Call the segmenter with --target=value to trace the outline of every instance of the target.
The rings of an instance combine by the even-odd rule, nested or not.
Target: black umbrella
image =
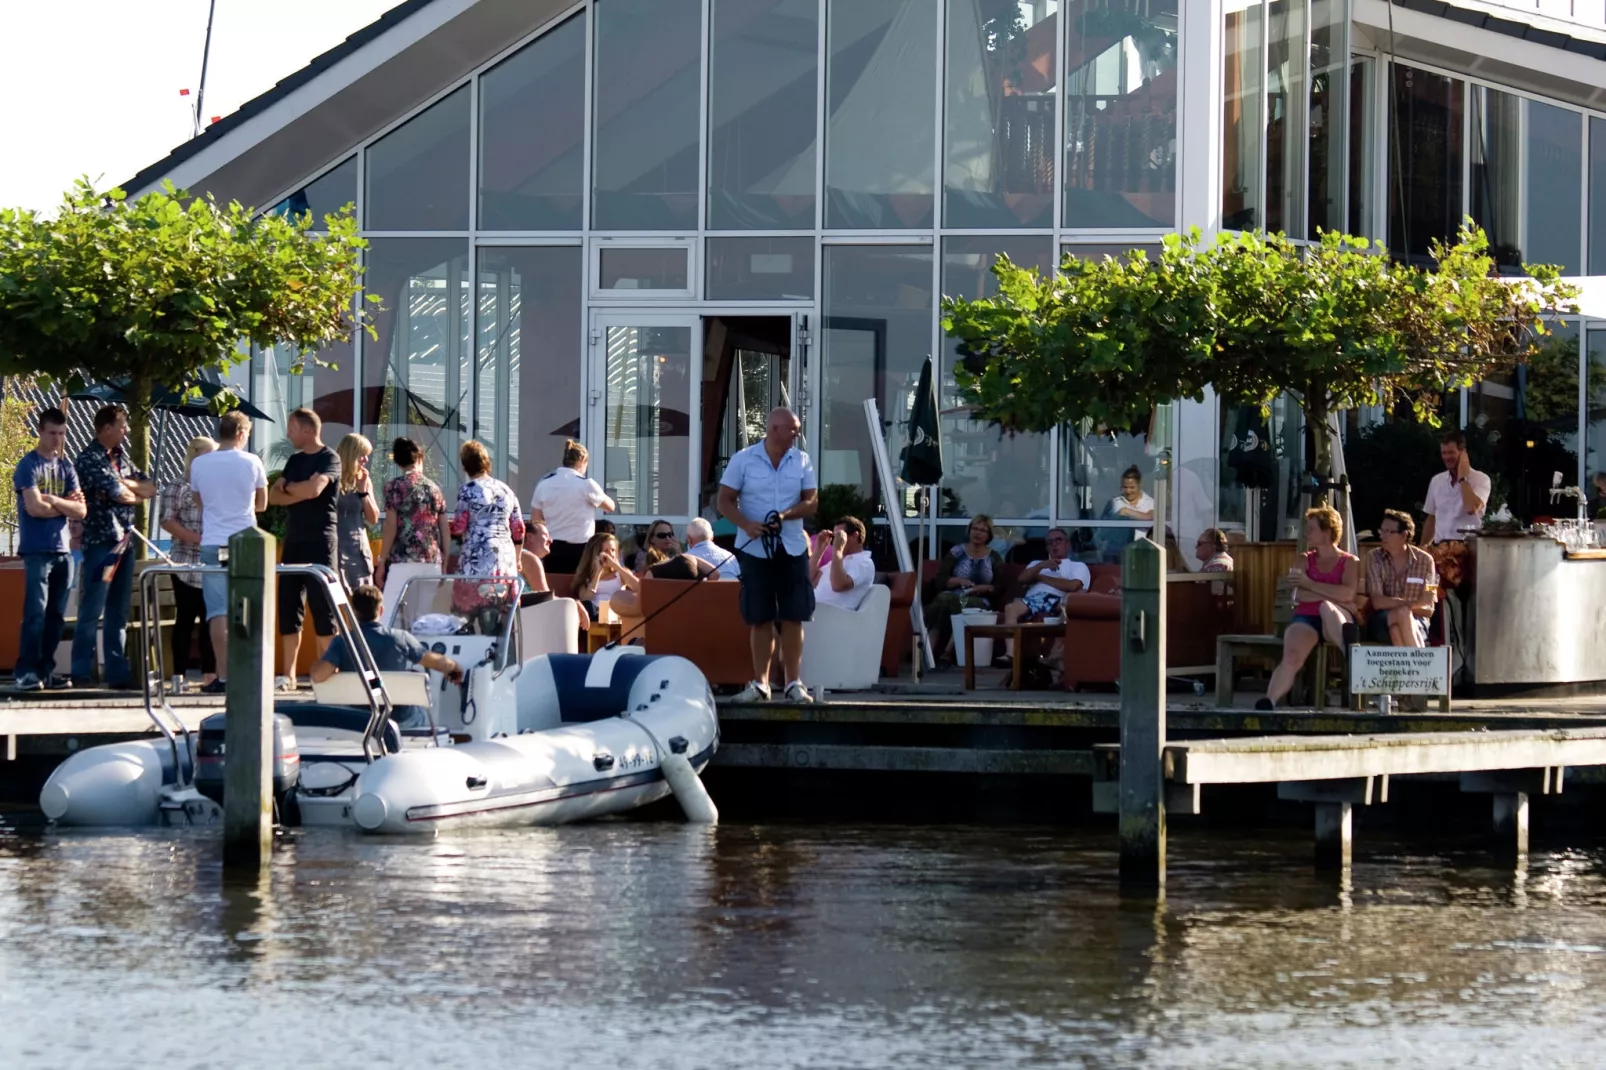
[[[935,391],[933,363],[929,355],[923,366],[908,424],[907,443],[903,449],[901,477],[906,483],[916,486],[931,486],[939,483],[943,475],[943,468],[938,409]]]
[[[186,397],[168,388],[158,388],[153,392],[152,409],[187,417],[207,418],[215,414],[210,402],[227,388],[221,383],[204,380],[196,385],[199,391],[200,397]],[[112,381],[93,384],[69,395],[71,399],[103,403],[129,405],[126,384]],[[235,409],[242,412],[254,421],[274,422],[266,413],[243,399],[236,398]]]

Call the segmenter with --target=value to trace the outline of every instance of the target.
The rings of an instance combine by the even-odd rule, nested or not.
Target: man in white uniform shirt
[[[866,533],[865,525],[855,517],[845,517],[835,525],[831,542],[820,541],[811,557],[811,576],[813,580],[816,603],[832,605],[849,610],[856,610],[874,582],[875,572],[872,556],[864,548]],[[820,563],[827,545],[832,547],[832,560],[822,568]]]
[[[697,516],[686,527],[686,553],[707,562],[717,569],[719,579],[740,580],[740,567],[735,555],[714,543],[712,527],[706,519]]]
[[[267,479],[262,461],[243,447],[249,442],[251,420],[238,410],[224,414],[219,420],[216,450],[196,457],[190,469],[190,484],[201,510],[201,564],[218,567],[221,552],[233,534],[255,526],[257,514],[267,509]],[[214,574],[201,577],[206,616],[219,674],[203,691],[219,694],[226,692],[228,630],[226,617],[228,610],[227,576]]]
[[[1441,442],[1441,457],[1446,469],[1431,479],[1424,504],[1425,519],[1420,538],[1420,545],[1462,540],[1466,534],[1480,530],[1491,487],[1491,478],[1486,474],[1472,469],[1464,435],[1459,431],[1450,431],[1443,435]]]
[[[614,512],[617,505],[596,481],[587,476],[589,457],[586,447],[573,440],[567,440],[562,465],[537,483],[530,499],[530,522],[544,522],[553,544],[544,563],[548,574],[573,574],[585,545],[596,532],[596,511]]]
[[[1014,624],[1029,616],[1047,616],[1058,610],[1066,594],[1088,589],[1092,576],[1086,565],[1069,558],[1070,540],[1064,529],[1052,528],[1046,536],[1047,560],[1034,561],[1020,574],[1019,582],[1028,585],[1024,595],[1004,606],[1004,624]],[[1008,653],[1000,661],[1007,665],[1013,654],[1012,643],[1008,643]]]

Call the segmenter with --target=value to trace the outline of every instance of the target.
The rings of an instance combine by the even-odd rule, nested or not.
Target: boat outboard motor
[[[225,734],[226,714],[220,713],[205,717],[200,726],[194,782],[198,791],[221,806],[224,798],[225,768]],[[274,714],[273,719],[273,796],[281,812],[299,781],[300,757],[292,719],[283,714]]]

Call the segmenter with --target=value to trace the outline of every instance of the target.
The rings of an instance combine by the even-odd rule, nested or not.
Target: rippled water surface
[[[1175,836],[1166,904],[1123,904],[1116,894],[1109,834],[1023,829],[723,826],[714,833],[671,824],[622,823],[420,842],[384,842],[310,831],[288,837],[262,881],[223,878],[213,837],[188,833],[69,835],[8,831],[0,824],[0,1067],[462,1067],[951,1067],[956,1066],[1477,1067],[1606,1066],[1606,854],[1537,854],[1524,870],[1497,869],[1481,856],[1370,848],[1347,887],[1314,876],[1304,837]]]

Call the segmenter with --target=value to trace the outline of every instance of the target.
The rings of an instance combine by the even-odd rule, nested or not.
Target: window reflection
[[[1224,15],[1224,78],[1222,224],[1226,229],[1252,229],[1259,226],[1262,218],[1261,99],[1261,43],[1263,34],[1262,9],[1259,0],[1229,0]]]
[[[1589,235],[1588,268],[1590,274],[1606,273],[1606,120],[1591,116],[1589,120]]]
[[[1145,429],[1135,433],[1095,427],[1087,420],[1082,425],[1061,427],[1059,518],[1072,527],[1073,552],[1085,558],[1113,561],[1138,534],[1153,529],[1153,460],[1147,454],[1149,435]],[[1133,468],[1138,474],[1135,488],[1129,478],[1123,486],[1123,476]],[[1151,520],[1137,519],[1133,513],[1149,511]]]
[[[939,408],[943,413],[942,425],[945,471],[939,516],[966,517],[984,513],[1005,521],[1049,516],[1052,450],[1050,434],[1008,434],[984,420],[972,418],[960,405],[953,369],[958,359],[956,339],[945,338]],[[1007,254],[1016,266],[1033,268],[1046,275],[1054,271],[1051,237],[992,237],[964,236],[943,239],[942,292],[947,296],[971,299],[995,296],[998,282],[991,269],[999,254]]]
[[[374,471],[379,484],[395,474],[386,447],[397,436],[411,437],[425,448],[425,472],[451,494],[460,481],[457,452],[468,430],[467,419],[471,317],[467,248],[463,240],[439,239],[380,238],[371,240],[365,283],[368,292],[382,297],[383,305],[372,315],[376,337],[364,342],[363,403],[364,432],[376,445]]]
[[[820,337],[821,363],[821,440],[816,458],[822,491],[830,484],[843,484],[866,496],[872,494],[871,451],[863,407],[865,398],[876,397],[887,429],[889,457],[897,457],[903,447],[907,417],[921,368],[931,350],[933,325],[932,250],[929,246],[829,246],[824,253],[824,303]]]
[[[1566,487],[1577,483],[1579,475],[1578,429],[1579,339],[1576,327],[1560,328],[1543,340],[1529,363],[1481,382],[1467,391],[1468,420],[1467,435],[1474,466],[1492,477],[1491,509],[1504,502],[1517,518],[1529,523],[1537,516],[1573,516],[1576,506],[1571,502],[1552,502],[1549,493],[1556,472]]]
[[[376,142],[367,150],[366,171],[365,227],[370,230],[393,231],[467,230],[469,222],[469,89],[465,85]]]
[[[826,190],[826,227],[853,229],[924,229],[933,226],[934,96],[938,5],[930,0],[829,0],[828,19]]]
[[[813,229],[815,224],[818,7],[816,0],[714,0],[711,10],[708,227],[712,229]]]
[[[325,216],[334,214],[347,205],[354,205],[357,198],[356,181],[356,158],[352,157],[290,195],[269,210],[269,214],[300,216],[310,212],[314,220],[313,229],[322,231]]]
[[[479,254],[477,321],[477,405],[475,435],[491,449],[497,473],[527,502],[535,482],[560,464],[566,439],[580,437],[582,248],[566,247],[481,248]]]
[[[1347,116],[1349,144],[1348,155],[1347,234],[1374,237],[1373,173],[1378,147],[1373,118],[1375,112],[1374,103],[1373,60],[1356,57],[1352,64],[1349,77],[1350,93]],[[1316,202],[1313,197],[1312,215],[1314,220]]]
[[[1343,231],[1345,227],[1344,206],[1345,175],[1350,173],[1346,157],[1350,83],[1345,63],[1349,55],[1348,6],[1345,0],[1313,0],[1311,7],[1308,164],[1308,186],[1305,235],[1314,239],[1323,231]]]
[[[548,32],[486,73],[480,81],[480,183],[479,230],[578,230],[582,225],[585,49],[585,16],[581,14]]]
[[[700,0],[599,0],[595,5],[593,227],[605,230],[695,230],[697,226],[701,8]]]
[[[1307,107],[1305,65],[1308,57],[1305,29],[1307,0],[1272,0],[1267,10],[1268,26],[1266,81],[1266,189],[1263,227],[1269,232],[1285,232],[1295,238],[1305,237],[1303,207],[1304,185],[1304,151],[1310,123]]]
[[[1176,0],[1091,0],[1067,8],[1066,99],[1065,227],[1174,227],[1176,220],[1177,96],[1178,46]]]
[[[1463,116],[1465,82],[1403,65],[1393,65],[1391,72],[1392,97],[1390,101],[1388,143],[1391,156],[1389,171],[1389,248],[1397,257],[1426,259],[1432,239],[1453,239],[1462,220]]]
[[[279,471],[294,452],[287,435],[288,414],[298,408],[311,408],[323,422],[323,437],[332,445],[352,430],[355,368],[352,342],[348,339],[319,349],[316,358],[335,367],[318,367],[310,354],[301,364],[301,374],[292,373],[298,358],[294,349],[278,346],[255,350],[250,367],[250,399],[269,419],[253,423],[253,444],[269,471]],[[235,387],[242,397],[247,396],[242,388]]]
[[[707,245],[707,268],[706,295],[709,300],[805,300],[814,296],[814,237],[709,238]]]
[[[1056,40],[1059,34],[1058,1],[997,3],[989,0],[950,0],[947,13],[944,174],[944,221],[949,228],[1052,227],[1056,125]]]

